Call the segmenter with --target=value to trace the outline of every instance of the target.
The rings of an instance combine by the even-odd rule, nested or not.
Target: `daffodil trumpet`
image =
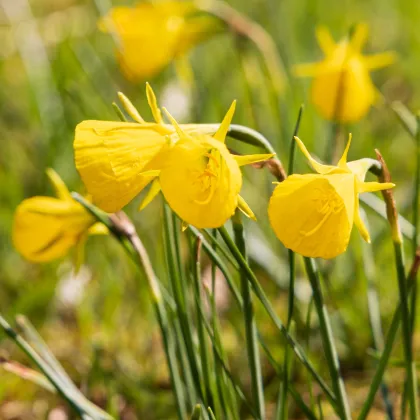
[[[71,248],[77,245],[81,247],[88,234],[107,234],[107,229],[103,224],[97,223],[95,218],[80,204],[73,199],[64,183],[54,170],[48,169],[47,174],[56,192],[57,197],[51,197],[37,196],[26,199],[17,207],[14,218],[12,237],[15,248],[28,260],[34,262],[47,262],[62,257],[68,253]]]
[[[270,222],[277,237],[288,248],[307,257],[319,257],[327,259],[333,258],[342,253],[347,249],[353,224],[355,224],[365,242],[370,242],[370,237],[359,213],[359,194],[366,192],[371,192],[384,190],[395,187],[392,183],[366,182],[365,177],[372,163],[372,159],[363,159],[347,162],[347,156],[351,141],[351,134],[346,147],[337,165],[324,165],[313,159],[300,139],[295,137],[300,149],[316,172],[315,174],[292,175],[283,182],[277,185],[270,200],[268,210]]]
[[[327,29],[319,26],[316,33],[320,47],[325,56],[324,60],[314,63],[297,65],[294,69],[295,75],[299,77],[312,77],[311,99],[316,108],[324,118],[342,123],[349,123],[357,121],[367,114],[370,108],[375,102],[378,95],[370,77],[370,71],[385,67],[395,62],[395,54],[391,52],[386,52],[369,56],[362,55],[361,51],[367,39],[368,29],[365,24],[359,24],[355,28],[351,36],[335,43]]]

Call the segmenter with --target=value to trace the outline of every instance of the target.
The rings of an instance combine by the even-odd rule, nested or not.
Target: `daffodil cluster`
[[[393,183],[364,182],[366,174],[372,164],[372,160],[368,158],[347,162],[347,156],[351,141],[351,134],[345,150],[336,166],[322,164],[313,159],[300,139],[295,138],[301,150],[317,174],[290,175],[284,182],[277,185],[270,200],[268,211],[271,224],[276,235],[286,247],[305,256],[312,257],[319,257],[327,259],[333,258],[342,253],[347,249],[353,224],[356,226],[364,240],[370,243],[370,236],[361,218],[359,211],[359,194],[366,192],[380,191],[394,187]]]
[[[161,71],[175,59],[182,57],[192,48],[211,36],[220,29],[218,21],[213,17],[201,13],[191,1],[182,2],[169,0],[152,3],[146,2],[139,3],[134,7],[127,7],[123,6],[112,8],[106,16],[100,21],[99,26],[103,31],[112,34],[117,46],[117,55],[120,66],[126,77],[131,80],[144,80],[155,75]]]
[[[255,218],[252,212],[240,194],[242,179],[240,166],[269,159],[272,154],[264,154],[241,156],[231,154],[224,143],[235,109],[235,101],[217,130],[212,136],[210,127],[205,125],[180,125],[165,111],[172,124],[165,124],[152,89],[147,84],[147,95],[149,104],[155,119],[155,123],[147,123],[136,113],[136,123],[100,121],[84,121],[76,127],[74,146],[76,167],[93,199],[94,204],[108,212],[118,211],[131,201],[150,183],[150,188],[140,207],[142,209],[161,191],[170,206],[186,225],[190,224],[199,228],[213,228],[222,226],[233,214],[238,206],[248,217]]]
[[[343,123],[354,122],[366,115],[378,96],[369,74],[370,71],[390,65],[395,59],[395,53],[387,52],[370,56],[362,56],[361,50],[367,40],[368,30],[366,25],[360,23],[355,28],[350,38],[342,39],[339,43],[335,43],[327,29],[323,27],[318,28],[317,33],[318,42],[325,56],[324,60],[316,63],[297,65],[295,69],[295,75],[302,77],[313,77],[311,92],[311,98],[316,108],[323,117],[329,120],[335,120]]]

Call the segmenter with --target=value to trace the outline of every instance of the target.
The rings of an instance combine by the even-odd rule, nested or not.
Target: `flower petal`
[[[233,155],[234,159],[235,159],[239,166],[242,166],[267,160],[276,155],[274,154],[255,154],[253,155]]]
[[[355,206],[354,223],[355,225],[362,237],[367,243],[371,243],[370,235],[364,223],[360,213],[359,206],[359,200],[357,196],[355,202]]]
[[[346,145],[345,149],[337,165],[339,167],[343,169],[347,169],[347,160],[348,152],[350,148],[351,145],[352,135],[353,134],[349,133],[348,141]]]
[[[224,143],[228,131],[235,111],[236,105],[236,100],[232,102],[232,103],[224,118],[217,131],[213,136],[213,138],[220,141]]]
[[[335,42],[331,35],[331,34],[328,29],[324,26],[318,26],[316,29],[316,35],[318,43],[321,49],[325,55],[327,55],[331,54],[334,50],[336,46]]]
[[[369,182],[360,182],[362,183],[358,183],[358,185],[357,189],[359,193],[369,192],[373,192],[385,190],[395,187],[395,184],[391,183],[387,183]]]
[[[370,70],[374,70],[389,66],[389,65],[393,64],[396,60],[397,56],[395,52],[389,51],[391,52],[386,52],[363,57],[363,61],[366,68]]]
[[[144,209],[147,205],[151,203],[161,190],[161,188],[160,183],[158,179],[156,179],[152,181],[150,188],[138,209],[140,211]]]
[[[338,169],[334,166],[321,164],[314,159],[313,159],[303,142],[297,137],[295,136],[294,138],[296,141],[300,149],[311,165],[316,172],[320,174],[326,174],[332,171]]]
[[[239,195],[238,196],[238,208],[249,218],[255,221],[257,220],[254,213],[244,199]]]
[[[55,170],[51,168],[46,169],[46,173],[52,185],[53,186],[57,197],[63,200],[72,201],[73,201],[73,199],[67,187],[61,178]]]
[[[149,106],[151,110],[156,123],[158,124],[162,124],[163,122],[161,112],[158,106],[156,97],[154,92],[152,88],[148,82],[146,84],[146,91],[147,99]]]

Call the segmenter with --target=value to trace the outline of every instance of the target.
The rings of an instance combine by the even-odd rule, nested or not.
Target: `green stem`
[[[415,420],[420,419],[418,415],[419,411],[417,399],[417,380],[415,368],[413,361],[413,356],[411,340],[411,330],[406,278],[404,266],[402,243],[394,241],[394,247],[399,293],[402,311],[401,315],[402,323],[403,345],[406,364],[407,380],[407,388],[410,404],[410,419]]]
[[[418,237],[419,219],[420,193],[420,117],[417,115],[417,132],[415,137],[416,143],[416,169],[414,183],[414,194],[412,206],[412,221],[414,229],[413,239],[412,246],[413,260],[414,260],[418,246],[418,242],[417,235]],[[412,336],[411,339],[413,342],[413,336],[415,332],[416,322],[417,298],[417,278],[415,277],[413,287],[413,292],[411,296],[411,332]]]
[[[336,398],[328,386],[318,373],[307,357],[304,351],[301,347],[288,332],[286,328],[276,314],[258,280],[228,233],[225,227],[222,227],[218,229],[224,241],[238,262],[240,266],[244,269],[256,295],[262,304],[267,313],[277,328],[284,337],[287,343],[292,349],[296,356],[307,369],[322,389],[335,410],[337,409],[337,402]]]
[[[246,273],[242,267],[240,273],[241,290],[243,301],[243,312],[245,327],[247,351],[251,375],[252,393],[258,416],[259,419],[264,420],[265,416],[264,399],[262,377],[259,353],[258,345],[257,330],[255,321],[250,288]],[[232,219],[234,234],[236,246],[246,260],[246,249],[243,226],[238,209]]]
[[[201,361],[201,365],[203,373],[203,378],[205,386],[205,394],[206,400],[210,406],[213,406],[212,398],[211,369],[204,326],[200,314],[204,312],[202,302],[201,279],[201,240],[197,238],[194,262],[195,261],[193,273],[193,285],[196,305],[197,327],[197,331],[199,342],[199,346]]]
[[[341,375],[339,360],[335,346],[329,316],[324,302],[318,273],[313,259],[305,258],[305,264],[308,276],[312,289],[314,302],[318,315],[325,354],[335,394],[337,398],[341,419],[351,419],[351,415],[346,393],[343,379]]]

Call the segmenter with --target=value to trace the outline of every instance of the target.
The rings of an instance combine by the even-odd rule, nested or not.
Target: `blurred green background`
[[[157,326],[141,276],[112,237],[90,237],[86,249],[85,264],[77,276],[72,275],[71,258],[43,265],[35,265],[24,261],[12,247],[11,232],[14,210],[23,199],[35,195],[52,195],[44,170],[50,166],[59,173],[71,190],[85,192],[74,165],[72,145],[75,125],[85,119],[118,120],[111,105],[120,90],[132,100],[146,120],[152,120],[145,98],[145,82],[134,84],[124,79],[115,60],[112,38],[97,29],[97,18],[113,5],[134,3],[108,0],[0,0],[0,309],[9,320],[19,313],[25,314],[36,326],[60,361],[89,398],[124,419],[168,419],[176,417]],[[420,106],[420,80],[418,73],[420,62],[420,3],[413,0],[364,1],[304,0],[228,0],[230,5],[264,27],[275,41],[287,74],[286,88],[281,100],[281,121],[273,105],[270,84],[263,70],[258,51],[249,42],[240,42],[230,33],[221,34],[194,49],[190,55],[198,96],[190,96],[172,65],[150,81],[161,103],[181,122],[219,122],[233,99],[239,100],[234,122],[256,128],[270,140],[285,164],[299,105],[306,104],[300,134],[310,151],[322,158],[332,126],[317,114],[309,100],[309,80],[296,79],[290,74],[293,64],[320,60],[322,55],[315,38],[315,27],[320,24],[327,25],[336,40],[346,35],[355,22],[369,23],[370,35],[365,54],[393,50],[398,53],[398,62],[373,74],[374,83],[388,101],[400,100],[414,111]],[[367,353],[372,344],[367,312],[366,281],[364,277],[360,236],[354,232],[348,252],[323,266],[326,279],[326,290],[345,375],[350,384],[352,401],[363,401],[363,384],[367,384],[373,360]],[[414,167],[414,144],[388,107],[378,103],[362,121],[344,129],[354,134],[350,160],[374,156],[374,148],[379,148],[387,161],[394,179],[399,210],[409,219]],[[243,195],[257,215],[258,223],[246,222],[251,261],[282,318],[285,319],[287,296],[287,252],[270,231],[266,209],[272,189],[271,178],[263,171],[246,168]],[[55,419],[63,402],[37,387],[2,371],[0,375],[0,419]],[[392,261],[392,245],[386,222],[367,209],[373,242],[372,247],[382,317],[385,330],[396,303],[398,294]],[[219,312],[233,371],[249,391],[242,323],[237,308],[232,306],[224,281],[220,279]],[[134,220],[159,275],[165,283],[165,265],[162,240],[162,199],[157,200],[140,214],[136,210],[140,200],[136,199],[126,210]],[[311,293],[299,260],[296,292],[298,317],[296,335],[308,341],[315,360],[322,360],[322,349],[315,318],[307,329],[304,319]],[[257,305],[260,329],[281,361],[284,346]],[[263,362],[267,385],[266,399],[274,404],[278,387],[267,363]],[[0,334],[0,351],[9,357],[28,363],[11,343]],[[299,366],[294,377],[305,393],[305,376]],[[296,171],[308,171],[304,160],[298,151]],[[252,150],[231,141],[230,146],[240,152]],[[401,374],[394,369],[391,382]]]

